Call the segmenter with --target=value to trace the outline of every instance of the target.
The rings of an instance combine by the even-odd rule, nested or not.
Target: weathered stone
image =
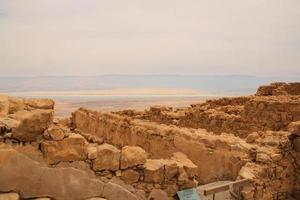
[[[51,110],[36,110],[28,111],[22,110],[24,111],[19,111],[9,116],[12,118],[16,120],[21,121],[20,122],[17,127],[13,127],[12,130],[13,135],[12,137],[18,140],[28,142],[36,140],[36,139],[42,135],[42,134],[48,127],[52,122],[53,116],[53,111]]]
[[[134,183],[138,181],[140,176],[138,172],[131,169],[126,169],[128,170],[122,171],[121,178],[123,180],[127,183],[130,184]]]
[[[104,187],[103,194],[102,196],[108,200],[138,200],[136,196],[124,188],[119,185],[109,182]]]
[[[252,132],[254,133],[249,134],[246,139],[247,144],[248,143],[252,143],[256,141],[256,139],[260,138],[259,137],[259,134],[256,132]]]
[[[121,157],[121,169],[124,169],[133,167],[138,165],[142,165],[146,162],[147,156],[145,150],[137,146],[126,146],[122,148]]]
[[[145,182],[156,183],[162,183],[164,179],[164,165],[162,161],[160,160],[147,159],[146,163],[144,165],[144,174],[145,178],[144,180]]]
[[[46,141],[41,144],[41,149],[44,155],[50,164],[53,164],[62,161],[72,161],[85,160],[87,157],[87,146],[86,141],[81,135],[77,134],[74,134],[63,140],[59,141]]]
[[[54,109],[54,101],[50,99],[25,99],[24,102],[26,105],[34,109]]]
[[[92,160],[97,158],[97,145],[91,144],[89,144],[87,148],[88,159]]]
[[[120,161],[120,150],[113,146],[108,144],[103,144],[97,147],[97,155],[95,159],[93,161],[93,170],[97,171],[98,170],[107,170],[116,171],[119,169]]]
[[[61,127],[53,125],[49,127],[45,132],[48,132],[45,134],[48,134],[51,139],[57,141],[62,140],[65,136],[64,130]]]
[[[20,199],[19,194],[15,193],[0,193],[0,200],[19,200]]]
[[[43,166],[41,164],[14,150],[0,149],[0,191],[18,191],[23,198],[44,197],[51,197],[57,200],[66,200],[64,199],[80,200],[95,196],[101,196],[102,194],[104,184],[100,181],[92,178],[82,171],[71,167],[63,168],[51,168]]]
[[[175,152],[177,153],[173,153],[173,155],[171,159],[175,161],[179,167],[183,167],[184,169],[187,173],[189,177],[193,177],[197,172],[198,167],[184,154],[180,152]]]
[[[148,200],[168,200],[169,198],[167,194],[167,193],[160,189],[153,189],[150,194],[148,198]]]

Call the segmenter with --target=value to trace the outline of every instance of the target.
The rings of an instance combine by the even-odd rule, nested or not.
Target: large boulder
[[[46,141],[41,144],[41,149],[44,155],[50,164],[59,163],[57,162],[64,161],[73,161],[86,160],[87,156],[87,143],[86,141],[81,135],[77,134],[73,134],[63,140],[59,141]]]
[[[120,150],[113,146],[108,144],[103,144],[99,146],[98,146],[95,158],[92,163],[93,163],[93,170],[97,171],[104,170],[116,171],[119,169],[120,165]]]
[[[33,110],[31,111],[21,110],[9,116],[9,117],[18,121],[19,121],[19,123],[17,127],[13,127],[12,130],[12,137],[18,140],[28,142],[36,140],[38,137],[42,136],[42,134],[48,127],[52,122],[53,118],[53,110]]]
[[[23,198],[46,197],[50,197],[59,200],[63,200],[67,199],[78,200],[86,199],[90,197],[98,196],[102,197],[104,183],[97,179],[92,178],[82,171],[71,167],[63,168],[52,168],[43,166],[39,163],[16,151],[11,149],[0,149],[0,192],[15,191],[19,193]]]
[[[136,146],[126,146],[122,148],[121,159],[121,169],[125,169],[133,167],[138,165],[142,165],[146,162],[147,156],[145,150],[140,147]]]

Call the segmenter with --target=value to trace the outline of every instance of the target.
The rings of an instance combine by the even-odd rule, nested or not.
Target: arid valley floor
[[[206,195],[205,188],[230,183],[231,187],[217,194],[216,199],[234,199],[237,190],[239,199],[254,200],[291,199],[300,199],[300,82],[293,83],[276,83],[259,87],[256,93],[250,96],[228,97],[208,100],[196,99],[192,105],[184,107],[191,99],[182,99],[176,108],[165,106],[152,106],[147,109],[126,109],[121,106],[117,109],[97,111],[92,108],[73,108],[78,105],[63,105],[60,114],[54,114],[55,101],[49,99],[18,98],[0,94],[0,200],[36,199],[43,200],[49,199],[60,200],[150,200],[178,199],[176,192],[194,187],[202,199],[212,199],[212,195]],[[141,107],[146,106],[133,101],[126,105]],[[235,182],[244,181],[248,183],[235,188]],[[70,115],[65,117],[71,108],[74,109]],[[154,104],[163,104],[163,99]],[[63,106],[68,107],[64,111]]]

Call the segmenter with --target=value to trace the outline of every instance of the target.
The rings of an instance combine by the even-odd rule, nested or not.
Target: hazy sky
[[[92,75],[112,73],[125,74],[159,74],[163,73],[174,74],[233,74],[266,75],[276,76],[281,75],[300,75],[300,0],[294,0],[0,0],[0,76],[16,75]]]

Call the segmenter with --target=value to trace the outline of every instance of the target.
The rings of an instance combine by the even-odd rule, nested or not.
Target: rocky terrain
[[[274,84],[259,87],[255,95],[242,97],[222,98],[180,109],[155,106],[146,111],[126,110],[115,112],[101,112],[80,108],[72,113],[72,116],[65,118],[54,118],[54,101],[47,99],[24,99],[0,95],[0,199],[41,199],[108,200],[147,200],[176,199],[176,191],[188,188],[200,188],[204,185],[220,181],[232,181],[242,179],[248,179],[252,182],[241,190],[243,199],[260,200],[276,199],[280,193],[287,198],[300,199],[300,83],[272,83]]]

